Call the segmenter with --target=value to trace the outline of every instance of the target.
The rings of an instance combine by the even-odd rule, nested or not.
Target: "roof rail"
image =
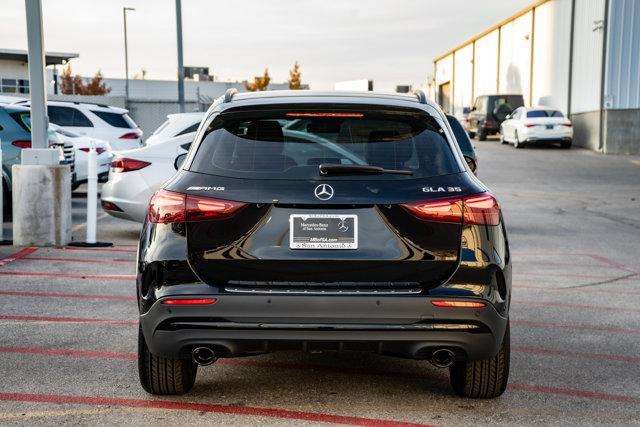
[[[427,97],[424,91],[422,90],[418,90],[416,93],[419,103],[423,104],[427,104]]]
[[[225,92],[224,99],[224,103],[227,103],[232,101],[233,97],[237,92],[237,89],[235,88],[230,88]]]

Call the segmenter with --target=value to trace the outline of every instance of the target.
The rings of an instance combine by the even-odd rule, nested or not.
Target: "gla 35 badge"
[[[454,192],[462,192],[462,191],[461,187],[424,187],[423,186],[422,191],[426,193],[447,192],[451,193]]]

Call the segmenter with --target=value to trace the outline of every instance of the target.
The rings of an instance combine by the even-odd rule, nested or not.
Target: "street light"
[[[125,62],[125,101],[128,105],[129,95],[129,83],[128,62],[128,55],[127,32],[127,11],[135,11],[135,8],[127,7],[123,7],[124,34],[124,40]]]

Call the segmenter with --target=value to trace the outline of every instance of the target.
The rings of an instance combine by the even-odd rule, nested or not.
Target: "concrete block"
[[[12,165],[13,239],[15,246],[38,246],[67,245],[71,240],[72,223],[71,210],[71,173],[68,165]]]

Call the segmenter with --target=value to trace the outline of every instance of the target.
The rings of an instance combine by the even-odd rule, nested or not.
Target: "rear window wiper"
[[[357,174],[390,174],[413,175],[413,172],[409,170],[403,170],[385,169],[381,167],[366,165],[354,165],[332,164],[319,164],[319,171],[321,175]]]

